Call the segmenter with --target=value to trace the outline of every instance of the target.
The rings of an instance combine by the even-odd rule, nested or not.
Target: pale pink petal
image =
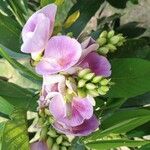
[[[48,75],[57,73],[61,71],[64,71],[68,69],[77,63],[81,55],[82,50],[81,47],[80,43],[76,40],[67,36],[53,36],[49,41],[45,50],[44,57],[42,61],[36,66],[36,71],[40,74],[44,75]]]

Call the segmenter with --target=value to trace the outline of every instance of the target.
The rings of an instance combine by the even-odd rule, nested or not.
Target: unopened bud
[[[87,91],[90,96],[97,97],[99,94],[97,90],[96,89],[94,90],[89,90]]]
[[[112,44],[108,44],[105,46],[109,48],[108,49],[112,52],[115,52],[113,51],[117,50],[116,46],[115,46]]]
[[[60,135],[56,140],[56,142],[58,145],[62,143],[63,139],[62,135],[61,137]]]
[[[86,87],[88,90],[92,90],[96,88],[96,86],[92,83],[88,83],[87,82]]]
[[[44,126],[41,130],[40,136],[40,140],[45,140],[47,136],[48,129],[46,125],[45,128]]]
[[[55,130],[51,129],[50,129],[47,134],[51,137],[53,137],[54,138],[58,136]]]
[[[108,32],[108,36],[106,37],[111,38],[115,35],[115,32],[116,31],[112,30]]]
[[[103,54],[107,54],[109,51],[110,50],[106,47],[100,47],[98,50],[99,53]]]
[[[79,89],[77,90],[79,97],[86,97],[86,95],[87,95],[85,90],[83,89]]]
[[[67,146],[67,147],[71,145],[68,141],[64,141],[62,144],[63,146]]]
[[[82,78],[86,80],[91,80],[95,75],[95,73],[89,73]]]
[[[48,147],[48,149],[51,149],[53,144],[53,139],[50,137],[49,137],[46,142],[46,143]]]
[[[106,32],[108,31],[103,31],[100,35],[99,37],[101,38],[102,37],[106,38],[108,33]]]
[[[62,145],[61,150],[67,150],[67,147],[63,146]]]
[[[85,69],[81,71],[78,73],[78,77],[82,78],[82,77],[91,72],[91,70],[87,68],[88,69]]]
[[[119,36],[115,35],[117,36],[114,36],[110,39],[110,43],[116,45],[119,41],[120,40]]]
[[[97,40],[97,41],[100,46],[104,46],[102,45],[106,44],[107,41],[106,38],[102,37]]]
[[[100,82],[103,77],[101,76],[96,76],[92,79],[92,83],[96,83]]]
[[[84,87],[84,86],[86,82],[86,80],[82,79],[80,81],[79,79],[78,86],[79,88]]]
[[[59,145],[56,143],[54,143],[51,150],[59,150]]]
[[[108,92],[109,91],[109,87],[107,86],[101,86],[100,89],[105,92]]]
[[[103,85],[107,85],[110,81],[110,79],[104,79],[100,81],[100,84]]]
[[[98,90],[98,93],[101,95],[105,95],[107,93],[103,91],[102,91],[100,87]]]

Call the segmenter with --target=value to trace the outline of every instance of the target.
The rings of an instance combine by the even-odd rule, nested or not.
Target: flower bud
[[[56,140],[56,142],[58,145],[62,143],[63,139],[64,138],[60,135]]]
[[[89,95],[93,96],[94,97],[98,96],[99,94],[97,90],[96,89],[94,90],[89,90],[87,91]]]
[[[103,31],[100,35],[99,37],[102,38],[102,37],[106,38],[107,36],[107,31]]]
[[[62,144],[63,146],[67,146],[67,147],[71,145],[68,141],[64,141]]]
[[[100,82],[103,77],[101,76],[96,76],[92,79],[92,83],[96,83]]]
[[[90,80],[96,75],[94,73],[89,73],[82,78],[86,80]]]
[[[92,90],[96,88],[96,86],[92,83],[88,83],[87,82],[86,87],[88,90]]]
[[[84,87],[84,86],[86,82],[86,80],[82,79],[80,81],[79,79],[78,86],[79,88]]]
[[[85,69],[81,71],[78,73],[78,77],[82,78],[82,77],[91,72],[92,71],[88,68],[86,69]]]
[[[61,150],[67,150],[67,149],[64,145],[63,147],[62,145]]]
[[[48,129],[47,126],[44,126],[41,130],[40,136],[40,140],[45,140],[47,136]]]
[[[53,129],[49,129],[48,133],[47,133],[50,137],[55,138],[58,136],[55,130]]]
[[[119,36],[115,35],[117,36],[114,36],[110,39],[110,43],[116,45],[119,41],[120,40]]]
[[[108,92],[109,91],[109,87],[107,86],[101,86],[100,89],[105,92]]]
[[[107,44],[106,46],[111,52],[115,52],[113,51],[117,50],[116,46],[115,46],[112,44]]]
[[[98,93],[101,95],[105,95],[107,93],[103,91],[102,91],[100,87],[98,90]]]
[[[86,95],[87,95],[85,90],[83,89],[79,89],[77,90],[79,97],[86,97]]]
[[[104,46],[102,45],[106,44],[107,41],[106,38],[102,37],[97,40],[97,41],[100,46]]]
[[[57,143],[53,143],[55,144],[53,145],[51,150],[59,150],[59,145]]]
[[[116,31],[113,30],[109,31],[107,36],[108,38],[112,38],[115,34],[115,32]]]
[[[110,81],[110,79],[104,79],[102,80],[101,80],[100,84],[103,85],[107,85]]]
[[[107,54],[109,51],[110,50],[106,47],[100,47],[98,50],[99,53],[103,54]]]
[[[46,143],[48,147],[48,149],[51,149],[53,144],[53,139],[50,137],[49,136],[46,142]]]

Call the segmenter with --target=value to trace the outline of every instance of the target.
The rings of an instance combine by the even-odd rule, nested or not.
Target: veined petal
[[[111,66],[109,62],[106,57],[100,55],[94,52],[90,53],[89,53],[85,59],[81,62],[80,66],[84,68],[84,67],[88,67],[97,75],[101,75],[105,77],[109,77],[111,74]]]
[[[64,71],[68,69],[77,63],[81,55],[82,50],[81,47],[80,43],[76,40],[67,36],[53,36],[49,41],[45,50],[44,57],[42,61],[36,66],[36,70],[39,74],[44,75],[48,75],[57,73],[61,71]]]

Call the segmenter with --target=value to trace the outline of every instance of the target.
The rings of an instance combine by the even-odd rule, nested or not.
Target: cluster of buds
[[[40,110],[39,114],[39,118],[38,125],[41,127],[40,138],[41,141],[46,141],[46,142],[48,149],[55,150],[68,150],[70,148],[71,144],[68,139],[68,137],[57,132],[56,131],[51,125],[53,121],[53,119],[51,115],[50,114],[48,109],[44,108],[45,109]]]
[[[79,71],[78,76],[78,95],[82,97],[85,97],[87,94],[92,96],[95,97],[99,96],[100,95],[105,95],[109,90],[111,82],[109,81],[112,79],[108,79],[102,76],[96,76],[94,72],[93,74],[90,69],[85,69],[81,71]]]
[[[112,30],[108,32],[106,31],[104,31],[102,32],[97,40],[97,42],[100,46],[99,50],[98,48],[98,53],[103,54],[107,54],[109,52],[113,52],[117,50],[117,47],[122,46],[125,41],[126,41],[122,34],[116,34],[115,36],[115,32],[116,31]]]

